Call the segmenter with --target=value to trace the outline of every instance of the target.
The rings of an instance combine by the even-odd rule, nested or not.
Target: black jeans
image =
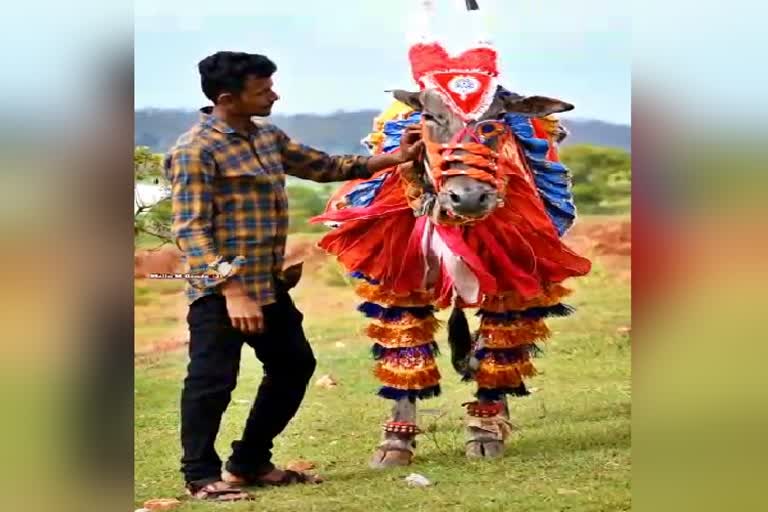
[[[264,306],[265,331],[259,334],[246,335],[232,326],[227,313],[225,297],[218,295],[205,296],[190,305],[188,316],[190,335],[189,353],[190,359],[181,399],[181,412],[182,472],[187,483],[218,480],[221,472],[221,461],[214,447],[222,416],[230,401],[238,376],[242,346],[244,342],[253,348],[257,357],[263,364],[265,374],[248,417],[241,439],[232,443],[232,453],[226,466],[227,470],[239,475],[258,474],[272,470],[271,457],[272,441],[287,425],[299,408],[316,365],[315,358],[301,326],[303,317],[286,291],[279,291],[276,303]]]

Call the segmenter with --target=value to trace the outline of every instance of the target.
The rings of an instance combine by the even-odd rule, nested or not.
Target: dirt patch
[[[579,253],[599,261],[605,266],[607,270],[623,278],[629,279],[631,275],[631,220],[592,220],[586,221],[578,222],[565,238],[565,242],[573,249]]]
[[[606,255],[631,256],[631,223],[628,219],[623,221],[589,222],[576,224],[571,232],[566,236],[566,240],[570,242],[577,240],[588,243],[587,247],[582,246],[581,248],[590,250],[599,255]]]

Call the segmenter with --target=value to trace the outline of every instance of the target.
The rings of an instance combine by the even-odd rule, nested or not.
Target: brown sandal
[[[190,484],[187,485],[187,493],[190,498],[197,500],[225,502],[242,501],[249,501],[255,498],[249,493],[224,481],[218,481],[209,483],[201,486],[197,486]],[[220,486],[224,483],[224,487]]]

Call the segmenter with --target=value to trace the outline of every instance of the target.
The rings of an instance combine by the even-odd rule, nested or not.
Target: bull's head
[[[427,88],[419,92],[394,91],[394,97],[422,114],[422,135],[426,148],[423,164],[425,173],[437,196],[435,218],[446,217],[464,223],[472,222],[485,218],[503,201],[507,179],[505,175],[510,165],[523,165],[519,157],[517,143],[504,119],[505,114],[519,114],[531,117],[543,117],[551,114],[573,110],[573,105],[559,100],[541,96],[525,97],[499,89],[489,107],[477,121],[465,121],[449,107],[443,96],[434,89]]]

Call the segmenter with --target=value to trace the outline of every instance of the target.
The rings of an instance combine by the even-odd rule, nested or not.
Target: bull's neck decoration
[[[509,133],[502,121],[482,121],[466,127],[458,132],[449,143],[440,143],[430,140],[429,130],[422,124],[422,137],[425,142],[427,155],[425,160],[428,178],[436,192],[440,191],[446,179],[452,176],[465,176],[491,185],[497,190],[499,206],[503,204],[508,179],[505,171],[514,161],[507,151],[497,152],[484,144],[485,137],[492,133],[505,139],[500,142],[500,147],[505,148]],[[485,215],[469,218],[445,212],[446,217],[439,223],[449,225],[460,225],[471,224],[484,220],[494,211],[490,209]],[[454,162],[465,164],[462,168],[450,166]]]
[[[450,56],[446,49],[438,42],[425,43],[420,42],[410,46],[409,55],[413,77],[422,89],[433,89],[439,92],[451,109],[466,122],[477,120],[486,112],[492,103],[498,86],[497,51],[488,45],[481,45],[471,48],[456,56]]]

